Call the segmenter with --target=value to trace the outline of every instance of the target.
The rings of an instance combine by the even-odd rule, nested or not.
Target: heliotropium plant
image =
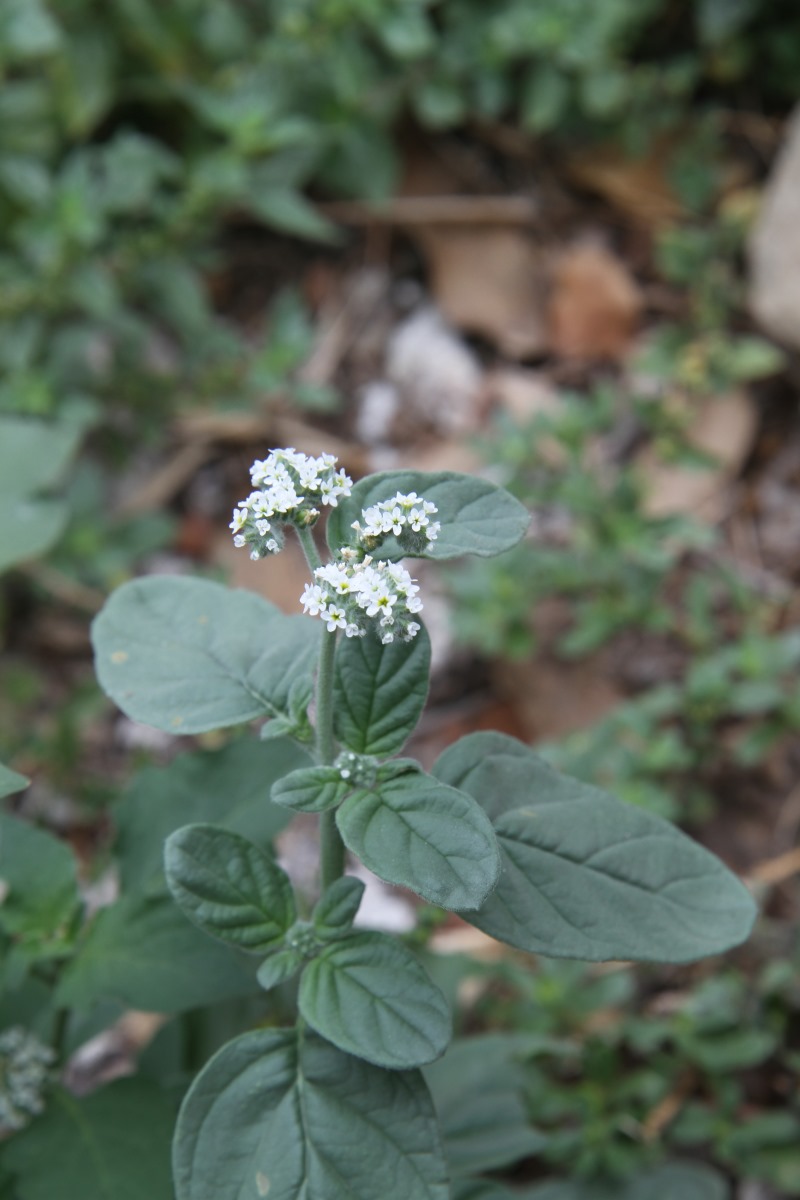
[[[258,983],[265,991],[296,978],[297,1018],[289,1028],[255,1028],[223,1046],[198,1075],[183,1101],[173,1142],[177,1200],[444,1200],[452,1194],[436,1116],[422,1069],[445,1053],[452,1031],[448,1003],[411,950],[398,938],[356,924],[363,884],[345,873],[348,853],[385,881],[408,889],[513,947],[539,954],[593,960],[689,961],[724,951],[748,936],[755,910],[748,892],[718,859],[668,823],[552,769],[521,742],[497,733],[472,733],[447,749],[429,773],[402,752],[425,707],[431,648],[421,616],[424,600],[402,558],[443,559],[501,554],[525,534],[528,514],[506,491],[484,480],[453,473],[387,472],[352,483],[331,458],[278,449],[252,467],[253,491],[233,512],[233,540],[255,560],[276,555],[292,530],[304,549],[311,577],[300,599],[306,614],[286,616],[257,595],[197,579],[155,576],[128,583],[114,593],[93,626],[98,675],[105,690],[129,716],[173,733],[192,734],[262,718],[262,737],[297,743],[286,768],[264,791],[263,804],[319,816],[319,891],[315,898],[297,894],[270,849],[221,824],[199,823],[177,829],[166,841],[165,866],[168,888],[187,918],[207,934],[255,957]],[[323,504],[329,506],[326,561],[313,532]]]

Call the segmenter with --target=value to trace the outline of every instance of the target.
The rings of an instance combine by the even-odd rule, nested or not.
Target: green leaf
[[[534,756],[529,748],[516,739],[493,731],[481,731],[462,738],[450,746],[439,756],[432,770],[434,776],[450,786],[466,792],[476,798],[492,823],[504,814],[520,806],[519,796],[529,797],[528,785],[531,781],[531,760]],[[561,787],[574,783],[579,789],[582,785],[566,776],[560,776]],[[544,802],[548,796],[537,795],[536,802]],[[536,758],[536,765],[541,766],[543,760]]]
[[[31,418],[5,415],[0,420],[0,496],[28,496],[57,486],[63,482],[67,469],[79,446],[84,430],[78,425],[49,423]]]
[[[319,242],[336,242],[341,236],[338,227],[321,215],[301,193],[287,188],[271,187],[267,192],[260,194],[251,193],[247,198],[248,207],[274,229],[299,237]]]
[[[353,784],[342,778],[338,769],[332,766],[319,766],[296,769],[274,783],[270,796],[274,804],[287,807],[296,811],[318,813],[340,804],[351,789]]]
[[[195,824],[179,829],[168,838],[165,848],[165,873],[172,896],[183,911],[196,925],[212,936],[253,953],[265,954],[281,940],[296,918],[294,895],[289,878],[270,857],[246,839],[219,826]]]
[[[337,1200],[344,1195],[354,1200],[448,1200],[446,1173],[431,1101],[419,1071],[389,1072],[350,1056],[310,1034],[300,1036],[292,1030],[250,1032],[223,1047],[198,1076],[182,1105],[172,1156],[177,1200],[296,1200]]]
[[[252,968],[233,950],[212,940],[188,922],[169,895],[150,897],[127,896],[95,915],[76,956],[64,972],[57,994],[59,1006],[86,1009],[100,1000],[115,999],[131,1008],[169,1013],[179,1012],[257,991]]]
[[[289,690],[300,675],[311,672],[319,635],[319,623],[303,616],[287,617],[254,593],[229,589],[211,581],[170,576],[138,579],[116,589],[92,625],[97,675],[102,687],[128,716],[172,733],[191,734],[247,721],[258,716],[278,716],[286,713]]]
[[[25,789],[29,786],[30,781],[24,776],[14,771],[0,763],[0,799],[7,797]],[[2,853],[1,846],[0,853]]]
[[[123,890],[166,891],[163,869],[164,842],[173,831],[186,824],[207,822],[222,825],[264,847],[286,826],[292,813],[271,803],[268,798],[272,782],[309,759],[306,752],[287,741],[259,742],[251,738],[241,738],[218,750],[179,754],[167,767],[146,767],[137,773],[113,813],[118,838],[115,848],[119,862]]]
[[[423,1072],[432,1094],[442,1130],[448,1162],[457,1174],[477,1174],[506,1167],[540,1151],[547,1139],[531,1127],[527,1109],[526,1092],[529,1085],[528,1071],[523,1061],[532,1040],[528,1035],[491,1033],[457,1040],[442,1058]]]
[[[75,859],[68,846],[51,835],[17,818],[0,813],[0,881],[3,885],[4,897],[0,906],[0,927],[27,940],[39,941],[64,939],[79,902]]]
[[[497,555],[509,549],[523,537],[530,522],[529,513],[509,492],[480,478],[452,472],[391,471],[366,477],[354,486],[350,496],[342,501],[328,519],[328,544],[334,553],[342,546],[355,544],[355,535],[350,523],[361,518],[362,510],[378,502],[389,499],[397,492],[407,494],[413,491],[438,506],[436,519],[442,525],[438,537],[419,557],[442,560],[471,554],[483,557]],[[380,558],[402,557],[403,553],[392,538],[381,544]]]
[[[257,980],[259,985],[263,990],[268,991],[292,978],[302,967],[306,961],[306,956],[300,951],[291,947],[287,947],[272,952],[261,965],[257,973]]]
[[[424,1065],[439,1057],[446,1048],[452,1033],[450,1011],[445,999],[413,954],[395,939],[377,932],[356,933],[327,945],[306,967],[301,978],[298,1002],[301,1014],[316,1031],[342,1050],[380,1066],[398,1069]]]
[[[576,1180],[555,1181],[535,1187],[524,1194],[525,1200],[677,1200],[729,1200],[730,1192],[726,1180],[714,1169],[704,1164],[694,1163],[666,1163],[649,1171],[645,1171],[623,1184],[618,1182],[606,1184]]]
[[[365,888],[363,881],[350,876],[344,876],[333,883],[321,896],[313,911],[313,925],[319,935],[325,937],[338,936],[349,931],[357,913]]]
[[[30,561],[42,555],[58,540],[65,528],[69,513],[67,506],[63,501],[32,499],[28,497],[17,498],[0,495],[0,573],[19,563]]]
[[[345,639],[338,647],[335,660],[334,715],[336,737],[348,748],[356,753],[387,757],[399,751],[418,722],[427,698],[430,668],[430,640],[423,626],[411,642],[397,642],[386,645],[371,637]]]
[[[492,814],[504,864],[499,884],[482,909],[467,919],[490,935],[528,952],[593,961],[628,960],[680,962],[720,953],[747,938],[757,910],[746,888],[717,858],[662,819],[627,804],[598,789],[559,774],[531,751],[519,755],[519,744],[498,734],[475,734],[464,739],[444,754],[433,769],[440,779],[457,782]]]
[[[55,1188],[61,1200],[172,1200],[169,1146],[174,1117],[174,1101],[155,1084],[139,1079],[125,1079],[80,1098],[59,1088],[52,1094],[45,1113],[3,1146],[3,1166],[16,1176],[14,1190],[15,1200],[52,1200]]]
[[[479,908],[496,883],[499,871],[499,857],[490,821],[470,797],[421,772],[379,782],[374,790],[361,789],[352,793],[337,811],[336,820],[347,847],[385,881],[410,888],[434,904],[457,910]]]

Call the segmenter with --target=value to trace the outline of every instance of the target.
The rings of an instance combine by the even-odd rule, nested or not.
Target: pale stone
[[[750,310],[765,332],[793,348],[800,348],[800,107],[797,107],[787,126],[785,141],[768,180],[758,217],[750,240],[749,253],[750,276],[749,301]]]

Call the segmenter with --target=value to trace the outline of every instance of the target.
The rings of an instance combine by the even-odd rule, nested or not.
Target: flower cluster
[[[438,512],[436,505],[423,499],[413,492],[407,495],[398,492],[392,498],[373,505],[362,512],[361,520],[352,523],[360,544],[366,551],[373,551],[388,537],[393,535],[406,553],[417,554],[437,538],[440,528],[439,522],[431,522],[429,518]]]
[[[54,1052],[31,1033],[19,1026],[12,1026],[0,1034],[0,1134],[18,1130],[24,1127],[32,1116],[39,1114],[44,1110],[43,1093],[49,1079],[51,1065],[55,1058]]]
[[[398,564],[373,559],[367,555],[361,562],[345,559],[319,567],[314,572],[314,582],[307,585],[301,597],[304,612],[324,619],[330,632],[343,629],[347,637],[361,637],[371,628],[375,630],[385,645],[396,640],[409,641],[419,632],[420,625],[411,618],[423,608],[417,594],[419,589],[405,568]]]
[[[352,481],[344,472],[336,470],[336,459],[333,455],[308,456],[291,448],[272,450],[266,459],[254,461],[250,474],[255,490],[235,507],[230,525],[236,547],[249,547],[251,559],[257,560],[282,549],[284,538],[281,526],[289,524],[304,528],[313,525],[319,517],[318,503],[336,507],[339,498],[350,494]]]

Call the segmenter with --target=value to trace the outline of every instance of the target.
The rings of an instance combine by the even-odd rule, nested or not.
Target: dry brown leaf
[[[717,520],[724,514],[726,489],[738,474],[752,446],[757,424],[757,414],[750,398],[744,391],[739,390],[697,402],[697,410],[689,436],[691,444],[698,450],[713,457],[718,464],[713,467],[690,467],[661,463],[650,446],[636,459],[647,488],[644,504],[645,512],[652,517],[686,514],[698,515],[712,522]]]
[[[576,183],[598,194],[639,224],[653,229],[680,218],[683,209],[668,180],[669,157],[674,145],[668,139],[657,140],[648,153],[642,157],[631,158],[617,145],[607,145],[581,151],[566,162],[568,173]]]
[[[601,246],[587,244],[574,246],[559,257],[553,267],[551,289],[547,310],[551,350],[564,357],[587,360],[606,359],[619,360],[627,353],[637,326],[643,304],[641,291],[624,263],[616,256]]]
[[[602,655],[595,655],[577,662],[539,660],[535,662],[505,663],[494,674],[494,687],[504,699],[512,701],[524,731],[522,738],[527,741],[543,741],[560,738],[595,724],[620,704],[625,697],[611,681]]]
[[[513,358],[521,358],[544,352],[548,346],[544,312],[546,284],[546,265],[543,253],[530,238],[518,229],[498,227],[447,227],[434,225],[414,231],[429,265],[432,291],[437,305],[451,324],[487,338],[503,353]]]

